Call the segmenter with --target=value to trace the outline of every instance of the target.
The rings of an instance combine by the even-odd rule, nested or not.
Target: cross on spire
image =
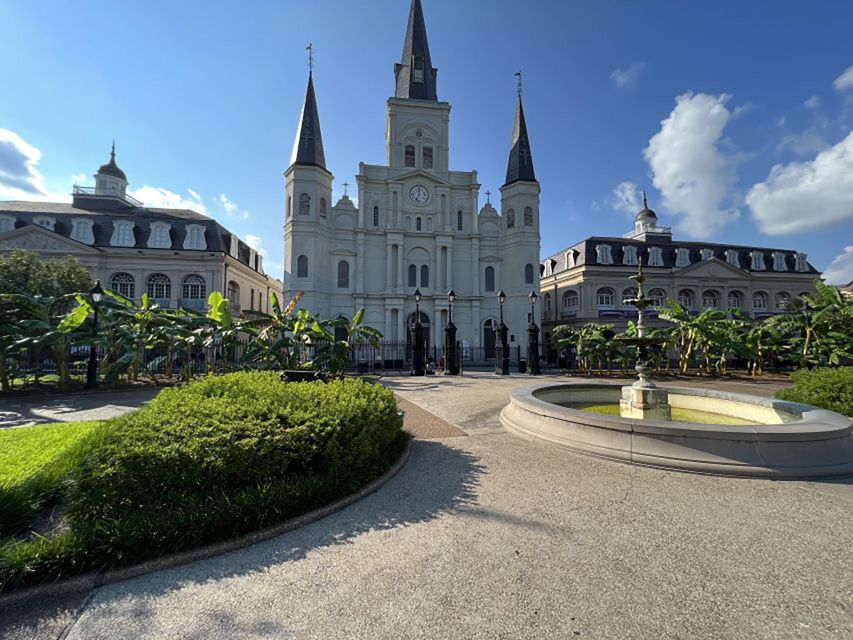
[[[491,193],[488,189],[485,193],[487,197],[487,203],[485,204],[490,204],[490,197]]]
[[[306,48],[308,52],[308,57],[309,73],[312,73],[313,69],[313,44],[309,42]]]
[[[347,182],[343,182],[344,190],[344,196],[345,196],[349,195],[347,194],[349,183]]]

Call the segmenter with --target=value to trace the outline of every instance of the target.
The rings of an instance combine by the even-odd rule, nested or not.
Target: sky
[[[423,0],[432,60],[438,71],[438,97],[451,104],[451,169],[478,171],[483,206],[487,189],[496,194],[504,180],[515,109],[516,71],[523,71],[525,112],[536,173],[541,185],[541,246],[543,258],[592,235],[619,235],[631,229],[644,187],[662,225],[673,227],[675,237],[804,251],[830,282],[853,281],[853,4],[848,1],[719,1],[711,3],[607,1]],[[358,162],[384,164],[386,99],[394,92],[393,64],[400,59],[410,0],[216,1],[79,2],[6,0],[0,3],[0,199],[69,201],[72,184],[91,184],[115,137],[118,163],[128,175],[130,192],[149,206],[189,207],[216,218],[266,255],[266,271],[280,277],[283,263],[284,171],[288,166],[307,79],[307,43],[313,43],[315,83],[327,165],[335,177],[335,202],[358,171]]]

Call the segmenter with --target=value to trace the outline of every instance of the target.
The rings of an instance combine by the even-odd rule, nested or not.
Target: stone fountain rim
[[[823,440],[836,439],[853,433],[853,420],[837,413],[808,405],[748,394],[690,387],[658,386],[673,394],[704,397],[761,406],[800,417],[789,423],[749,425],[712,425],[700,423],[679,422],[675,424],[666,421],[625,418],[618,416],[607,416],[560,406],[539,398],[538,393],[562,389],[620,389],[624,384],[607,382],[566,382],[562,383],[540,384],[514,389],[511,393],[511,402],[532,413],[561,420],[570,418],[575,422],[610,430],[649,434],[697,436],[714,439],[763,440]]]

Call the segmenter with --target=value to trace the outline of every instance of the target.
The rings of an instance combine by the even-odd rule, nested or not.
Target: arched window
[[[457,213],[457,230],[462,232],[463,228],[463,213],[460,209]]]
[[[350,274],[349,262],[345,260],[341,260],[338,264],[337,269],[337,284],[338,288],[349,288],[349,272]]]
[[[195,273],[187,276],[183,279],[182,294],[182,299],[191,299],[196,300],[206,298],[206,284],[203,278]]]
[[[429,286],[429,267],[426,265],[422,265],[420,271],[421,281],[420,286],[425,288]]]
[[[418,83],[424,83],[424,58],[421,56],[413,56],[413,74],[412,81]]]
[[[515,212],[512,208],[507,211],[506,216],[506,224],[507,228],[514,228],[515,224]]]
[[[608,287],[597,289],[596,298],[597,308],[602,309],[613,309],[615,302],[615,294],[613,289]]]
[[[286,205],[286,218],[290,218],[291,214],[292,206],[292,198],[291,196],[287,196]]]
[[[133,299],[135,295],[135,279],[131,274],[124,272],[120,272],[113,275],[110,282],[110,287],[112,291],[127,298]]]
[[[415,146],[411,144],[407,144],[405,147],[405,157],[404,161],[405,163],[405,167],[415,167]]]
[[[663,306],[666,300],[666,293],[663,289],[658,288],[650,290],[649,297],[653,306],[658,307]]]
[[[491,266],[487,266],[485,269],[485,292],[495,292],[495,269]]]
[[[728,308],[733,309],[743,309],[743,301],[744,297],[742,292],[736,291],[730,291],[728,295]]]
[[[310,197],[307,193],[302,193],[299,197],[299,215],[310,215]]]
[[[304,255],[300,255],[297,260],[297,277],[304,278],[308,277],[309,264],[308,257]]]
[[[379,207],[374,205],[373,210],[373,226],[375,227],[379,227]]]
[[[623,290],[622,295],[622,301],[623,305],[628,303],[629,300],[636,299],[638,295],[638,288],[630,287]]]
[[[719,305],[719,297],[717,292],[713,290],[706,290],[703,294],[702,300],[703,310],[712,309],[717,309]]]
[[[550,293],[546,293],[544,297],[544,306],[545,312],[546,314],[550,314],[551,310],[551,301],[552,303],[551,295]]]
[[[417,217],[416,220],[416,231],[421,231],[422,229],[422,221],[421,217]]]
[[[767,309],[768,298],[766,294],[762,292],[755,292],[753,296],[752,304],[753,310],[759,311],[763,311]]]
[[[417,268],[414,264],[408,266],[408,286],[413,288],[417,286]]]
[[[320,200],[320,204],[319,208],[320,216],[321,216],[325,217],[327,213],[327,203],[325,198],[321,197]]]
[[[529,263],[525,265],[525,284],[533,284],[534,280],[534,270],[532,264]]]
[[[231,312],[239,313],[240,309],[240,287],[234,280],[227,282],[226,296],[230,303]]]
[[[681,289],[678,294],[678,303],[683,307],[688,310],[693,309],[693,295],[692,291],[685,289]]]
[[[169,277],[161,273],[150,274],[146,280],[146,291],[149,297],[160,300],[170,299],[171,295],[171,283]]]
[[[533,226],[533,212],[532,207],[528,206],[524,208],[524,226]]]
[[[780,292],[776,294],[776,308],[782,310],[787,309],[790,303],[790,294],[784,292]]]
[[[429,146],[424,146],[422,152],[422,158],[423,162],[422,165],[424,169],[433,169],[433,148]]]
[[[570,290],[564,293],[562,298],[563,302],[563,308],[572,310],[578,308],[578,295],[576,291]]]

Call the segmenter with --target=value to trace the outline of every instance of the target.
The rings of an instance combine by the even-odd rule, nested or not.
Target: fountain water
[[[649,379],[649,370],[648,345],[659,344],[663,341],[653,338],[647,337],[645,331],[645,309],[653,303],[644,296],[644,284],[646,277],[643,272],[642,258],[640,258],[637,275],[629,277],[637,282],[637,298],[625,301],[638,309],[637,338],[623,338],[622,341],[636,346],[638,351],[636,369],[639,379],[630,386],[623,386],[620,404],[620,415],[624,417],[644,419],[671,420],[671,408],[669,403],[667,390],[659,388]]]

